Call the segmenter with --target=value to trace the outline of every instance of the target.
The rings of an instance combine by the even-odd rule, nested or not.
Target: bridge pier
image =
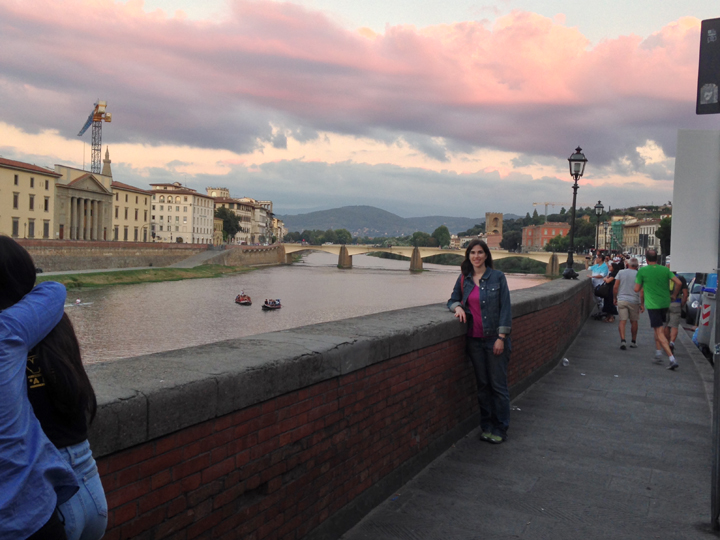
[[[411,258],[410,271],[419,272],[423,271],[423,264],[422,259],[420,255],[420,251],[418,247],[414,247]]]
[[[342,245],[339,253],[338,264],[338,268],[345,269],[352,269],[352,256],[350,255],[346,246]]]
[[[560,268],[559,261],[557,256],[554,252],[550,258],[547,264],[546,271],[546,275],[551,277],[552,276],[556,276],[560,274]]]

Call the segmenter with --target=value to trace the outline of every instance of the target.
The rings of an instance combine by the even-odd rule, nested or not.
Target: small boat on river
[[[252,305],[252,303],[251,298],[242,291],[241,292],[236,298],[234,302],[240,305]]]
[[[276,310],[281,308],[282,307],[280,299],[271,299],[269,300],[265,300],[265,302],[262,306],[263,311],[264,310]]]

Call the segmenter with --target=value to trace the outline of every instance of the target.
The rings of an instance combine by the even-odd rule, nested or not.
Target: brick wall
[[[91,438],[110,508],[107,539],[214,538],[286,539],[336,538],[478,423],[474,376],[464,353],[464,330],[442,306],[428,306],[329,323],[118,362],[89,368],[101,405]],[[558,280],[532,289],[512,293],[514,318],[510,379],[514,396],[554,366],[585,321],[592,306],[590,283]],[[193,374],[177,373],[192,358]],[[161,379],[164,386],[151,384],[154,377],[176,377],[176,381]],[[198,409],[207,409],[204,420],[197,421]],[[248,366],[246,356],[263,357]]]
[[[97,241],[37,240],[21,239],[17,241],[31,254],[36,265],[47,272],[55,271],[142,267],[147,266],[167,266],[209,249],[207,244],[171,244]]]

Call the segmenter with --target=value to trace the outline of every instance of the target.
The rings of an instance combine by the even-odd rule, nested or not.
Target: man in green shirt
[[[668,309],[677,296],[681,288],[681,282],[668,268],[657,264],[658,255],[656,249],[647,249],[646,254],[647,265],[639,269],[636,277],[635,292],[643,291],[644,302],[654,331],[656,350],[655,356],[656,362],[661,363],[662,349],[668,356],[670,361],[669,370],[677,370],[678,364],[671,350],[664,329],[664,324]],[[672,294],[670,290],[670,280],[675,283]]]

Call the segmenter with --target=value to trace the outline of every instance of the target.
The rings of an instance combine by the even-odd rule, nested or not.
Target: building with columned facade
[[[96,240],[111,240],[113,196],[111,188],[112,177],[86,171],[62,165],[55,165],[55,171],[59,176],[56,183],[55,198],[55,238],[62,239],[95,241]]]

